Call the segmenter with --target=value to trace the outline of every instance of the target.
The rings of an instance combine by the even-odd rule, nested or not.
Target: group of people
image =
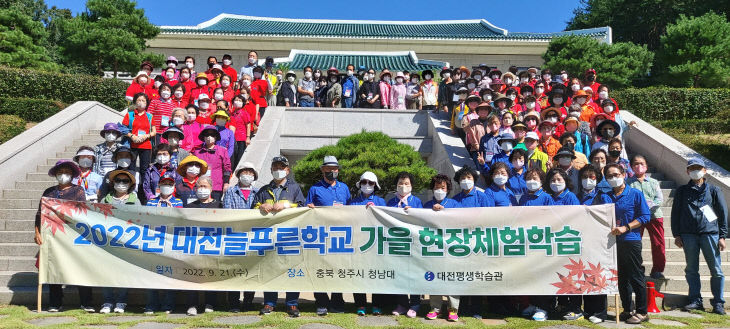
[[[663,279],[665,263],[662,191],[657,180],[650,177],[647,161],[642,155],[627,156],[622,135],[630,126],[620,116],[617,102],[609,97],[609,87],[597,83],[597,73],[590,69],[579,79],[532,68],[522,72],[504,72],[481,65],[471,73],[466,67],[442,69],[438,84],[432,71],[396,73],[392,82],[389,70],[383,70],[376,83],[373,70],[348,66],[345,76],[330,68],[326,76],[308,67],[295,87],[296,75],[288,71],[282,83],[267,59],[265,67],[258,66],[258,55],[253,50],[240,74],[231,67],[231,57],[225,54],[222,66],[212,55],[208,60],[210,71],[194,74],[194,58],[188,57],[180,70],[176,58],[169,57],[165,75],[153,89],[148,83],[152,66],[145,62],[128,93],[133,106],[121,123],[107,123],[101,132],[104,142],[94,147],[81,147],[72,161],[61,160],[48,173],[59,181],[42,196],[72,200],[160,207],[258,209],[265,215],[293,207],[316,207],[340,205],[360,205],[441,210],[446,208],[615,204],[618,284],[623,310],[619,317],[630,324],[648,320],[641,238],[647,228],[652,244],[652,279]],[[352,188],[337,179],[340,167],[336,157],[326,156],[321,166],[322,178],[305,194],[291,176],[289,160],[282,156],[273,157],[270,168],[273,180],[257,190],[258,169],[249,163],[238,163],[269,103],[284,106],[361,107],[399,109],[412,108],[448,113],[453,133],[461,137],[475,165],[462,167],[451,177],[439,173],[430,179],[428,200],[420,200],[413,175],[404,171],[395,178],[396,191],[381,191],[377,175],[366,170]],[[672,208],[671,225],[675,243],[685,251],[690,302],[684,309],[701,309],[699,254],[701,249],[712,274],[713,312],[724,314],[724,277],[719,263],[727,229],[727,211],[722,191],[705,180],[705,162],[692,158],[687,167],[689,182],[677,190]],[[517,313],[541,322],[551,316],[571,320],[586,318],[595,324],[606,320],[606,296],[444,296],[430,296],[426,319],[444,318],[456,322],[460,315],[481,317],[485,298],[494,313]],[[370,312],[379,316],[387,306],[393,306],[392,314],[416,317],[422,304],[420,295],[374,295]],[[173,311],[175,290],[149,290],[145,312]],[[317,314],[345,312],[342,293],[315,293]],[[127,290],[105,288],[101,313],[125,312]],[[228,310],[235,311],[252,308],[253,292],[228,292]],[[299,316],[297,291],[285,293],[288,315]],[[51,285],[50,310],[57,311],[62,304],[61,286]],[[79,287],[82,309],[93,311],[90,287]],[[272,313],[276,304],[277,293],[265,292],[262,314]],[[219,308],[216,292],[205,293],[204,312]],[[188,292],[188,314],[197,315],[198,292]],[[358,315],[367,314],[366,295],[354,294]],[[318,84],[338,96],[321,100]],[[36,243],[41,243],[39,214],[36,220]],[[396,194],[387,201],[380,197],[389,192]]]

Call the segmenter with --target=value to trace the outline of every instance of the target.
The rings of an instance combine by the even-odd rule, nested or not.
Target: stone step
[[[25,287],[37,285],[38,281],[38,272],[22,271],[0,271],[0,287]]]
[[[40,198],[44,190],[17,189],[4,189],[2,193],[3,199],[27,199]]]
[[[34,241],[34,230],[16,231],[0,231],[0,241],[7,243],[21,243],[30,242]]]
[[[663,197],[666,201],[666,199],[673,198],[675,189],[673,188],[661,188],[663,195]]]
[[[0,221],[5,220],[3,221],[14,220],[35,220],[35,216],[37,212],[38,208],[28,208],[24,209],[0,209]]]
[[[46,164],[50,165],[54,165],[56,163],[60,160],[71,160],[71,158],[53,157],[49,157],[51,158],[47,158]]]
[[[0,199],[0,209],[26,209],[37,208],[39,204],[40,199],[36,198],[37,199]]]
[[[27,173],[26,176],[26,181],[31,182],[56,182],[56,181],[55,177],[53,177],[49,176],[47,172],[34,172],[32,173]]]
[[[38,251],[38,245],[37,245],[31,241],[27,243],[0,243],[0,256],[35,256]]]
[[[665,275],[666,280],[662,280],[646,279],[649,281],[655,282],[656,286],[657,286],[659,291],[673,291],[684,292],[685,296],[689,288],[686,280],[684,275],[673,276],[669,276]],[[710,292],[710,276],[700,275],[701,287],[701,291]],[[725,282],[726,287],[730,279],[726,277]]]
[[[11,220],[0,220],[0,231],[21,231],[34,232],[35,220],[34,221],[35,215],[33,215],[33,219]],[[34,212],[35,214],[35,209]],[[27,240],[30,241],[32,240]]]
[[[26,181],[22,181],[20,182],[16,182],[15,184],[15,188],[18,189],[44,190],[52,186],[57,185],[57,181],[40,181],[36,182]]]
[[[668,261],[665,266],[664,274],[665,276],[680,277],[684,279],[686,264],[682,258],[682,261]],[[710,271],[706,263],[702,260],[699,267],[699,272],[701,276],[711,276]],[[647,259],[644,259],[645,274],[649,275],[652,267],[651,257]],[[730,264],[723,264],[722,267],[723,273],[728,273],[730,270]]]
[[[36,172],[42,172],[47,174],[48,172],[53,166],[52,164],[42,164],[37,166]]]
[[[0,271],[35,271],[38,269],[35,267],[36,261],[35,254],[31,256],[0,256]]]
[[[654,172],[652,173],[647,173],[647,177],[648,176],[657,180],[661,181],[665,179],[665,174],[660,172]]]
[[[660,184],[660,188],[665,189],[672,189],[676,188],[676,183],[672,181],[660,181],[659,184]]]
[[[684,250],[676,248],[678,249],[666,249],[665,253],[667,261],[684,261]],[[648,248],[642,248],[642,256],[643,260],[651,260],[651,250]],[[730,261],[730,251],[726,249],[725,251],[720,252],[721,256],[721,261],[726,262]],[[702,256],[699,257],[702,258]]]

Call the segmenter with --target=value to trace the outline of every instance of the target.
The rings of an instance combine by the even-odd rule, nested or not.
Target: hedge
[[[662,121],[651,121],[650,123],[657,128],[665,130],[675,130],[682,133],[691,134],[726,134],[730,133],[730,119],[722,119],[715,117],[712,118],[700,119],[666,120]]]
[[[15,115],[4,115],[0,114],[0,143],[4,143],[16,136],[25,131],[26,121],[19,117]]]
[[[0,114],[12,115],[16,115],[27,121],[34,122],[40,122],[55,114],[66,107],[67,107],[67,104],[57,101],[31,98],[20,98],[0,97]]]
[[[71,104],[77,101],[97,101],[116,109],[122,109],[128,104],[123,95],[129,85],[124,81],[113,79],[105,79],[95,76],[79,74],[74,75],[12,68],[0,66],[0,97],[14,98],[25,97],[46,100],[55,100],[67,104]]]
[[[689,119],[704,119],[712,117],[720,112],[730,110],[730,89],[708,89],[652,87],[650,88],[634,88],[612,91],[611,95],[617,102],[621,109],[627,110],[647,121]]]

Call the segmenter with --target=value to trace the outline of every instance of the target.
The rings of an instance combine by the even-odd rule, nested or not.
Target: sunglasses
[[[362,180],[361,182],[360,180],[360,185],[364,185],[375,186],[375,182],[370,181],[366,180]]]
[[[114,183],[124,183],[128,184],[131,183],[131,180],[127,179],[116,179],[115,178]]]

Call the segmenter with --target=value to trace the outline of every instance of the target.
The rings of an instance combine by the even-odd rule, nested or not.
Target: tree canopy
[[[44,27],[40,22],[36,21],[16,7],[11,7],[4,9],[0,9],[0,64],[20,68],[28,68],[48,70],[56,70],[60,67],[53,62],[45,48],[37,41],[46,39],[47,33]]]

